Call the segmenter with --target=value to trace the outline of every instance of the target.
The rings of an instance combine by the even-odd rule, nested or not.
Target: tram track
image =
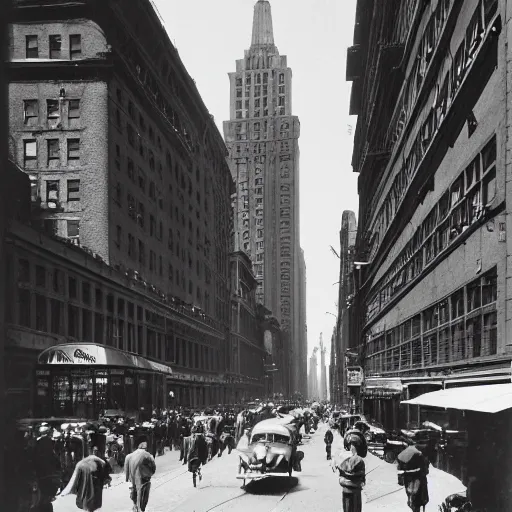
[[[216,504],[205,510],[204,512],[221,512],[217,509],[222,506],[240,499],[246,497],[253,496],[255,495],[245,490],[237,495]],[[289,493],[291,489],[287,489],[281,496],[279,496],[272,509],[269,510],[269,512],[276,512],[279,504],[284,500]]]

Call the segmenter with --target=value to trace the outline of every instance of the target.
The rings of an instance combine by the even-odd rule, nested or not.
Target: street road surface
[[[341,488],[338,483],[338,476],[332,471],[330,462],[326,460],[325,447],[323,440],[326,426],[321,424],[318,431],[299,448],[306,454],[302,462],[302,472],[287,476],[248,483],[246,489],[241,489],[242,481],[236,478],[238,458],[234,450],[229,456],[226,451],[221,458],[217,458],[202,468],[203,477],[197,488],[193,487],[191,475],[178,459],[180,452],[172,451],[156,459],[157,471],[153,479],[147,512],[326,512],[341,510]],[[381,511],[408,512],[404,488],[397,485],[396,467],[370,454],[365,459],[367,474],[367,482],[363,496],[363,512]],[[437,512],[439,502],[451,493],[463,491],[464,487],[457,479],[431,467],[429,482],[431,501],[426,508],[426,512]],[[132,512],[132,503],[129,497],[129,485],[123,481],[122,475],[114,475],[112,487],[104,491],[102,512]],[[58,497],[54,503],[54,512],[77,512],[74,496]],[[340,436],[336,433],[332,455],[342,450],[341,458],[349,454],[343,451]]]

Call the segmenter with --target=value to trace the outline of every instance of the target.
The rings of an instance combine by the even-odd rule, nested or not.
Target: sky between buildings
[[[342,210],[358,211],[357,176],[351,169],[352,142],[357,118],[348,114],[351,83],[345,81],[346,49],[352,44],[356,0],[270,0],[272,12],[275,43],[281,55],[286,55],[293,73],[292,92],[292,114],[299,116],[301,125],[300,148],[300,173],[301,245],[305,252],[307,271],[307,300],[308,356],[317,344],[321,331],[328,350],[326,357],[328,362],[331,335],[336,321],[335,316],[326,313],[336,314],[339,273],[339,261],[330,250],[330,244],[339,252],[339,234]],[[227,73],[235,70],[235,61],[242,58],[251,41],[254,0],[154,0],[172,41],[222,134],[222,122],[229,119],[229,82]]]

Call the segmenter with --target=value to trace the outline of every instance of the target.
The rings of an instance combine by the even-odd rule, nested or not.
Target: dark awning
[[[144,370],[171,375],[173,371],[169,366],[155,362],[138,355],[122,351],[115,348],[93,343],[71,343],[53,346],[41,352],[38,358],[38,364],[59,365],[108,366],[139,369]]]

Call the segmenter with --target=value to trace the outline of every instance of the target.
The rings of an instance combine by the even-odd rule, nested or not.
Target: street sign
[[[363,381],[363,369],[360,367],[347,367],[346,371],[347,373],[347,386],[361,386],[361,385]]]

